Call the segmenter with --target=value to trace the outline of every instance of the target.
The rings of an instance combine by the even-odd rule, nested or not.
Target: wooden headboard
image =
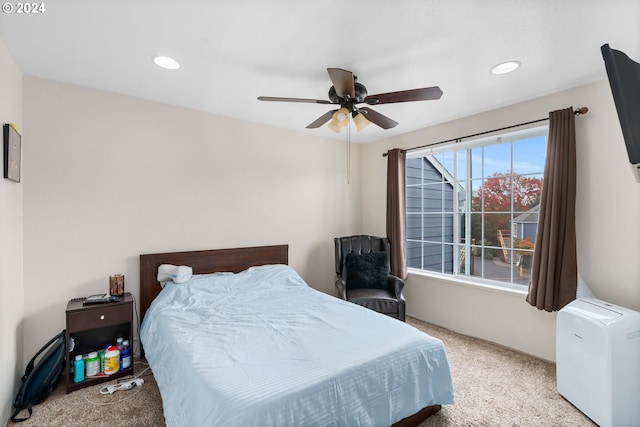
[[[288,245],[222,249],[150,254],[140,254],[140,303],[141,317],[140,322],[142,322],[146,312],[154,298],[160,293],[161,288],[157,278],[158,267],[162,264],[184,265],[192,267],[194,274],[205,274],[217,272],[231,272],[238,273],[252,266],[271,264],[288,264]]]

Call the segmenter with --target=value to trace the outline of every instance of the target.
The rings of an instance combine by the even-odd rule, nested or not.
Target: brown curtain
[[[532,274],[526,301],[541,310],[550,311],[557,311],[576,298],[577,278],[577,265],[575,219],[576,183],[576,150],[574,113],[572,108],[549,112],[550,121],[546,160],[541,198],[539,220],[532,265]]]
[[[396,149],[388,151],[387,162],[387,196],[386,227],[387,237],[390,242],[391,250],[390,261],[392,269],[391,273],[396,276],[404,280],[407,276],[406,247],[406,200],[405,196],[406,190],[405,184],[406,180],[405,176],[406,154],[404,150]]]

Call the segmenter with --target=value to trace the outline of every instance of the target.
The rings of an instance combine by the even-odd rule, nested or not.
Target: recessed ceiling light
[[[169,57],[163,56],[158,56],[154,58],[154,60],[155,64],[163,68],[173,70],[177,69],[181,66],[180,65],[175,59]]]
[[[516,70],[520,66],[520,62],[516,61],[509,61],[498,64],[491,68],[491,73],[497,75],[509,73]]]

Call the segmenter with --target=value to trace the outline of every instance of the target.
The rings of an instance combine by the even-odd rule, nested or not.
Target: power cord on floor
[[[110,395],[121,390],[126,391],[137,387],[136,393],[128,394],[123,398],[116,401],[102,402],[91,401],[88,393],[85,396],[88,402],[94,405],[110,405],[120,403],[137,395],[141,391],[144,381],[141,377],[150,369],[146,363],[142,362],[134,362],[137,364],[147,365],[145,369],[137,375],[131,378],[122,379],[118,379],[115,383],[104,386],[99,389],[99,393],[102,395]]]
[[[114,385],[110,385],[100,388],[100,394],[112,394],[118,391],[123,390],[129,390],[136,386],[141,388],[144,383],[144,380],[140,378],[136,378],[136,379],[120,382]]]
[[[89,394],[85,395],[87,401],[93,405],[102,406],[117,404],[121,403],[136,396],[137,394],[141,392],[142,388],[143,387],[138,387],[136,391],[134,393],[125,395],[127,397],[123,397],[123,398],[116,401],[103,402],[93,401],[89,399]]]

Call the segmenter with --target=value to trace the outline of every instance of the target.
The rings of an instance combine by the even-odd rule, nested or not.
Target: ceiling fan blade
[[[438,86],[415,89],[371,95],[365,97],[364,102],[370,105],[404,102],[414,101],[433,100],[440,99],[443,93],[441,89]]]
[[[337,94],[341,97],[347,94],[352,100],[355,96],[354,79],[351,71],[346,70],[338,68],[327,68],[327,72],[328,72],[333,84]]]
[[[298,98],[276,97],[260,96],[256,99],[263,101],[291,102],[307,103],[328,104],[332,104],[332,102],[325,100],[314,99]]]
[[[391,119],[367,107],[362,107],[364,108],[359,108],[359,112],[364,113],[364,116],[366,119],[384,129],[389,129],[394,127],[398,125],[398,123]]]
[[[331,119],[333,115],[337,110],[331,110],[326,113],[307,126],[306,128],[310,129],[319,128]]]

